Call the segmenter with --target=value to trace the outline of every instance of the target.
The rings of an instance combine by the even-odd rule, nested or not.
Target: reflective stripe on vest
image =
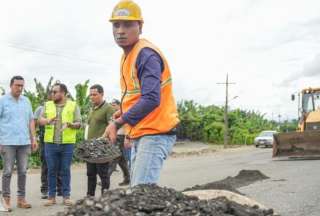
[[[61,116],[62,120],[62,124],[67,123],[73,123],[74,119],[74,114],[76,106],[76,103],[72,101],[68,100],[63,108]],[[76,129],[67,128],[63,130],[62,135],[62,143],[65,144],[72,144],[76,142]],[[56,106],[53,101],[49,101],[45,103],[45,110],[46,118],[49,119],[56,117]],[[54,140],[53,140],[55,128],[54,125],[46,125],[45,128],[45,132],[44,141],[47,143],[53,143]]]
[[[147,47],[152,49],[160,55],[164,64],[164,69],[161,76],[161,93],[160,105],[151,112],[136,125],[132,127],[128,124],[125,126],[126,132],[131,138],[137,138],[146,135],[166,133],[176,126],[179,122],[176,104],[172,92],[172,82],[170,70],[166,60],[159,49],[145,39],[140,39],[127,56],[122,56],[121,66],[122,64],[121,73],[121,81],[120,81],[123,99],[121,104],[123,112],[127,112],[141,97],[141,90],[137,74],[136,61],[139,54],[142,49]]]

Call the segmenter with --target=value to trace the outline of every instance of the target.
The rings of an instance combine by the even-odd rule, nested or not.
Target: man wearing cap
[[[117,130],[124,125],[127,135],[130,139],[133,146],[132,151],[131,186],[148,183],[157,183],[159,179],[163,161],[167,158],[171,151],[176,139],[176,127],[179,122],[177,109],[172,90],[172,84],[171,73],[167,62],[160,50],[150,42],[144,39],[140,39],[140,35],[142,31],[143,21],[140,8],[137,4],[129,0],[118,2],[114,9],[110,20],[113,27],[113,34],[115,41],[124,51],[121,62],[121,67],[120,82],[122,94],[121,105],[121,110],[114,114],[115,121],[106,127],[105,134],[111,141],[115,142],[117,134]]]

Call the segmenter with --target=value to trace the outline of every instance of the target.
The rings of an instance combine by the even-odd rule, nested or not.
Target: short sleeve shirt
[[[0,145],[27,145],[31,144],[30,135],[30,121],[34,118],[33,116],[32,107],[30,102],[28,98],[20,95],[18,99],[14,98],[10,93],[5,95],[0,98]]]
[[[89,114],[88,121],[88,134],[87,138],[90,139],[94,138],[98,138],[102,136],[111,118],[112,114],[114,111],[112,107],[108,104],[105,101],[104,103],[97,107],[92,109]]]

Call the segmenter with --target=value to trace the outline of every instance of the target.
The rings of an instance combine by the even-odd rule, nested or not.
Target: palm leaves
[[[89,81],[90,80],[86,80],[83,84],[80,83],[75,86],[76,94],[76,101],[79,107],[80,107],[80,111],[82,116],[82,118],[86,120],[90,109],[90,100],[88,95]]]
[[[50,89],[51,91],[53,81],[53,77],[50,77],[49,81],[48,82],[45,87],[40,81],[39,81],[35,78],[34,77],[35,87],[35,91],[25,90],[24,91],[24,95],[29,98],[29,99],[31,102],[33,110],[37,108],[38,106],[43,105],[48,99]]]

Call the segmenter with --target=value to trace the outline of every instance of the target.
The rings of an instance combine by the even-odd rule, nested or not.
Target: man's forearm
[[[130,110],[122,115],[122,118],[125,123],[127,123],[132,126],[136,125],[139,122],[156,108],[159,106],[159,101],[146,98],[141,98]]]
[[[30,137],[31,141],[32,142],[36,140],[36,134],[35,125],[35,121],[33,120],[31,120],[29,124]]]
[[[139,81],[141,85],[141,96],[137,103],[130,108],[127,112],[122,115],[123,120],[130,125],[134,126],[144,118],[155,109],[159,106],[161,98],[161,77],[163,69],[162,59],[153,49],[144,48],[140,53],[137,60],[137,67],[138,71],[137,73]]]
[[[74,129],[78,129],[81,128],[81,122],[75,122],[74,124],[73,122]]]
[[[44,118],[45,117],[40,117],[37,121],[39,125],[44,126],[49,123],[48,119]]]

